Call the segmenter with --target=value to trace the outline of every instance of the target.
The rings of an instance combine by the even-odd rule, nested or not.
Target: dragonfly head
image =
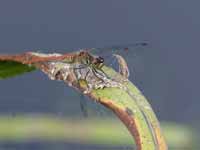
[[[99,56],[98,57],[94,57],[91,63],[95,65],[103,64],[104,62],[104,58]]]
[[[81,60],[84,60],[87,65],[91,65],[97,67],[97,69],[99,65],[100,67],[104,62],[104,58],[99,56],[94,56],[89,53],[86,51],[82,51],[79,53],[79,57],[80,55],[83,59]]]
[[[99,57],[96,58],[96,62],[99,63],[104,63],[104,58],[99,56]]]

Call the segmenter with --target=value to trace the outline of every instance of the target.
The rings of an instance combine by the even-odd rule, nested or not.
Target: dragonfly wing
[[[83,94],[80,94],[80,103],[81,113],[82,113],[84,117],[88,117],[87,103],[87,100]]]
[[[113,54],[117,54],[122,56],[127,60],[131,58],[132,59],[134,58],[132,57],[137,57],[138,53],[139,55],[145,51],[143,51],[148,45],[148,43],[144,42],[137,42],[139,43],[134,43],[130,44],[122,45],[109,46],[101,48],[95,48],[87,49],[88,51],[94,55],[98,56],[102,56],[100,57],[104,58],[104,63],[107,65],[114,67],[116,70],[117,65],[115,59],[113,59]]]
[[[147,42],[139,42],[130,44],[119,45],[109,46],[98,48],[94,48],[86,49],[90,52],[98,55],[108,55],[116,53],[119,54],[125,52],[129,52],[130,54],[130,51],[137,50],[135,49],[145,47],[149,45]]]

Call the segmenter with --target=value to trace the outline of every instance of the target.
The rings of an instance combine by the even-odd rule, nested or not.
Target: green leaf
[[[23,64],[18,62],[12,61],[0,61],[0,80],[3,79],[9,78],[12,77],[23,74],[24,73],[32,71],[36,69],[35,67]]]

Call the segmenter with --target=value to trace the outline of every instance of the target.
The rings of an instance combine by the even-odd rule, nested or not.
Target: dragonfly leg
[[[103,69],[100,68],[99,70],[101,71],[106,78],[111,78],[109,77],[108,76],[103,70]]]
[[[102,68],[103,68],[104,64],[102,63],[100,64],[99,64],[98,68],[104,75],[105,76],[108,78],[109,78],[105,72],[104,72]]]
[[[93,67],[95,72],[97,72],[95,73],[101,74],[99,73],[98,72],[97,70],[101,71],[101,73],[103,76],[107,78],[109,78],[105,72],[104,72],[102,68],[104,65],[103,63],[99,63],[96,67]]]
[[[87,81],[87,78],[89,74],[90,70],[89,69],[86,73],[85,77],[84,78],[85,81]]]
[[[102,63],[101,62],[98,66],[98,68],[103,69],[101,68],[105,65]]]
[[[87,94],[91,92],[92,90],[93,89],[91,84],[87,84],[87,89],[83,91],[83,94]]]
[[[95,69],[97,68],[92,68],[92,73],[93,71],[94,76],[103,82],[104,82],[104,80],[98,76],[96,75],[100,73]]]

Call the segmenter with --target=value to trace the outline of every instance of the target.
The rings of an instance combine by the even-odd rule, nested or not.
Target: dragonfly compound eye
[[[104,58],[102,57],[98,57],[98,62],[100,63],[104,63]]]
[[[85,55],[85,51],[80,51],[79,54],[79,56],[81,56]]]

